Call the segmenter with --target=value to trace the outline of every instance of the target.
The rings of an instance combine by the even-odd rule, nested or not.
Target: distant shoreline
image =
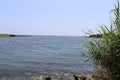
[[[22,35],[10,34],[0,34],[0,38],[3,37],[28,37],[37,36],[35,35]],[[92,34],[94,35],[89,35],[89,37],[94,38],[101,38],[103,36],[100,34]],[[41,36],[57,36],[55,35],[38,35]],[[67,37],[69,37],[68,35]],[[73,35],[72,37],[74,37]]]
[[[15,37],[17,35],[9,34],[0,34],[0,37]]]
[[[101,38],[103,36],[100,34],[92,34],[94,35],[89,35],[89,37],[96,38]]]
[[[9,34],[0,34],[0,37],[31,37],[31,35],[21,35]]]

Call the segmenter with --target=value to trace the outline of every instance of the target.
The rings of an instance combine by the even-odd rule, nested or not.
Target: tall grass
[[[88,50],[90,55],[90,58],[92,58],[96,66],[97,65],[101,65],[101,69],[105,69],[107,72],[107,74],[103,72],[104,78],[104,80],[108,80],[106,79],[111,80],[109,79],[114,80],[120,80],[120,8],[119,1],[117,1],[117,3],[112,11],[112,12],[114,15],[114,16],[109,28],[108,27],[104,25],[100,26],[100,28],[99,32],[102,36],[102,37],[98,42],[97,40],[94,44],[94,42],[90,42],[88,46]],[[109,77],[110,78],[105,78],[105,76]]]

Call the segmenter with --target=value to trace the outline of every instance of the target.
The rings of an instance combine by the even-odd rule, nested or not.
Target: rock
[[[51,77],[42,75],[38,76],[32,76],[32,80],[51,80]]]
[[[39,80],[51,80],[51,77],[42,75],[39,77]]]
[[[89,75],[82,73],[77,73],[72,76],[74,76],[74,80],[98,80],[94,78],[90,75]]]
[[[74,78],[72,73],[68,73],[56,72],[52,78],[52,80],[74,80]]]
[[[66,80],[64,74],[65,73],[55,73],[53,77],[52,75],[52,80]]]
[[[87,77],[86,75],[86,80],[93,80],[92,76],[88,75]]]
[[[51,77],[46,77],[45,80],[51,80]]]
[[[86,80],[87,79],[87,75],[82,73],[77,73],[73,75],[75,80]]]
[[[74,73],[76,74],[70,73],[57,73],[50,76],[42,75],[40,75],[28,76],[24,77],[26,76],[22,77],[17,77],[13,78],[15,77],[11,78],[5,77],[4,78],[0,78],[0,80],[98,80],[98,76],[94,75],[90,76],[92,75],[87,75],[83,73]]]
[[[53,76],[51,80],[64,80],[64,77],[62,76]]]
[[[39,76],[32,76],[32,80],[74,80],[73,74],[71,73],[55,73],[54,75],[50,76],[41,75]]]
[[[74,77],[72,73],[65,73],[64,76],[65,76],[65,80],[74,80]]]
[[[98,75],[94,74],[92,76],[92,80],[99,80],[99,79]]]

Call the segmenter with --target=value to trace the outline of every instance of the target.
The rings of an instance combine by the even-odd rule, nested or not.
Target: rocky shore
[[[66,73],[62,74],[64,73],[59,74],[61,73],[57,73],[55,74],[50,76],[46,75],[38,75],[40,76],[36,75],[32,76],[20,77],[13,77],[15,78],[11,77],[13,78],[7,77],[0,78],[0,80],[98,80],[96,76],[94,75],[89,75],[82,73]]]
[[[31,35],[21,35],[9,34],[0,34],[0,37],[31,37]]]

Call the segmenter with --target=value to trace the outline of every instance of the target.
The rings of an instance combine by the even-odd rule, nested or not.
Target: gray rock
[[[83,73],[77,73],[73,75],[75,80],[86,80],[87,79],[87,75]]]

